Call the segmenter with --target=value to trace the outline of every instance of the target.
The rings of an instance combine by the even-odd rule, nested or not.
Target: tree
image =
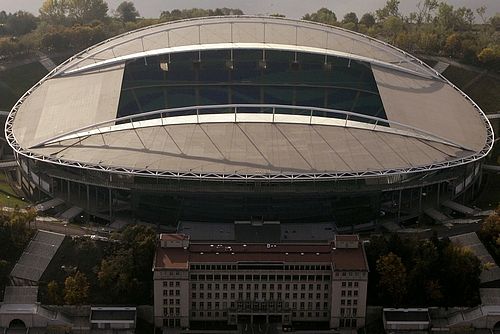
[[[345,15],[342,21],[343,24],[350,23],[354,23],[356,26],[358,23],[358,18],[355,12],[350,12],[346,14]]]
[[[184,9],[183,10],[175,9],[171,11],[163,11],[160,16],[160,20],[165,21],[171,21],[191,18],[207,16],[215,16],[238,15],[243,15],[243,11],[239,9],[228,8],[224,7],[225,8],[217,8],[214,10],[207,10],[198,8]]]
[[[387,0],[387,1],[384,7],[380,9],[377,9],[375,13],[377,17],[378,21],[383,21],[387,18],[392,16],[396,17],[400,17],[399,8],[400,1],[398,0]]]
[[[461,42],[460,35],[457,33],[451,33],[446,39],[445,45],[444,47],[447,52],[451,55],[454,56],[458,55],[461,51]]]
[[[432,54],[438,52],[440,47],[438,34],[433,32],[424,32],[426,31],[419,33],[419,38],[417,42],[420,50],[423,52]]]
[[[116,8],[116,13],[121,20],[125,22],[131,22],[135,21],[138,16],[139,18],[139,13],[136,9],[134,3],[130,1],[124,1]]]
[[[337,23],[337,18],[334,12],[326,8],[322,8],[317,11],[317,12],[309,14],[304,15],[303,20],[305,20],[317,22],[332,25],[336,25]]]
[[[382,296],[382,302],[386,305],[400,306],[404,300],[407,292],[406,289],[406,281],[407,277],[406,273],[406,269],[401,260],[402,259],[395,254],[391,252],[389,254],[382,256],[377,260],[376,269],[380,277],[379,283],[380,293]]]
[[[100,286],[109,292],[115,302],[126,302],[128,297],[132,294],[137,291],[137,280],[134,276],[134,266],[133,253],[131,249],[127,250],[121,250],[116,254],[110,256],[102,260],[98,274],[98,279]]]
[[[45,0],[42,4],[41,8],[39,10],[41,20],[45,21],[52,24],[61,24],[65,23],[67,16],[68,0]]]
[[[481,226],[481,228],[478,234],[479,237],[496,261],[498,264],[500,261],[500,205],[498,209],[489,216]],[[494,56],[491,53],[495,51],[491,48],[486,48],[481,51],[478,57],[481,62],[486,62],[492,60]],[[500,53],[496,55],[497,59],[500,58]],[[486,51],[486,49],[491,49]]]
[[[6,28],[8,32],[15,36],[23,35],[28,33],[35,29],[37,25],[36,19],[34,15],[28,12],[24,11],[19,11],[7,17],[6,24]]]
[[[0,291],[3,291],[3,287],[8,283],[9,269],[9,262],[5,260],[1,259],[0,260]]]
[[[486,6],[482,5],[484,6],[481,6],[476,9],[476,13],[478,14],[481,19],[483,23],[483,24],[487,24],[487,20],[485,15],[486,11]]]
[[[396,39],[396,36],[403,30],[404,24],[401,18],[395,16],[391,16],[387,18],[386,18],[383,23],[383,28],[385,32],[388,36],[391,36],[391,41],[394,43]]]
[[[100,287],[110,292],[113,302],[118,301],[124,303],[149,303],[152,278],[152,274],[150,267],[154,257],[156,238],[156,234],[151,228],[140,225],[132,225],[126,227],[120,234],[112,236],[120,241],[120,247],[115,253],[102,260],[98,272],[98,279]]]
[[[432,21],[433,15],[438,7],[439,5],[438,0],[423,0],[425,1],[420,1],[417,5],[418,10],[415,16],[416,16],[416,22],[419,26],[423,23],[429,23]]]
[[[373,14],[369,13],[365,13],[361,18],[359,22],[359,23],[364,25],[368,28],[373,27],[371,26],[375,25],[375,18]]]
[[[47,285],[47,295],[48,303],[55,305],[59,305],[62,304],[61,290],[57,282],[52,280]]]
[[[88,23],[94,20],[98,20],[103,21],[107,16],[108,7],[107,3],[103,0],[67,0],[68,2],[67,11],[68,9],[68,18],[75,22],[82,23]]]
[[[87,278],[85,274],[78,271],[74,275],[68,276],[65,281],[64,294],[64,300],[66,304],[73,305],[80,305],[85,303],[88,299],[89,292],[90,286],[88,282]]]
[[[103,21],[107,17],[108,5],[104,0],[45,0],[42,5],[39,11],[42,20],[52,24],[78,23],[82,24],[91,22],[95,20]]]
[[[26,245],[33,235],[32,232],[27,225],[36,218],[36,212],[33,210],[29,210],[25,212],[21,212],[17,207],[11,214],[9,218],[11,232],[11,236],[13,243],[17,248],[22,249]]]
[[[443,251],[440,261],[440,282],[447,282],[442,288],[444,306],[474,306],[480,303],[479,292],[480,279],[479,278],[481,271],[481,263],[477,257],[467,248],[458,247],[450,243]]]
[[[498,31],[500,30],[500,13],[496,13],[495,16],[494,16],[490,19],[490,23],[495,30]]]

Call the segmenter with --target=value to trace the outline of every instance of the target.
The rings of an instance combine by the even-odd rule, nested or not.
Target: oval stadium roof
[[[478,106],[458,89],[432,69],[411,55],[380,41],[354,32],[315,23],[280,18],[242,16],[194,19],[156,25],[117,36],[81,52],[59,66],[24,95],[10,113],[6,126],[7,140],[18,153],[35,159],[82,168],[168,177],[244,179],[335,178],[394,174],[443,168],[475,161],[485,156],[492,147],[493,135],[489,122]]]

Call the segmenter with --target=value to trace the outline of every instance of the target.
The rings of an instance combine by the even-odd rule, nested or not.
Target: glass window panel
[[[195,98],[196,95],[194,87],[188,87],[169,87],[165,89],[167,97],[167,107],[170,108],[181,107],[185,106],[194,105],[196,101]]]
[[[197,103],[198,105],[217,104],[228,104],[228,88],[225,86],[199,86],[199,99]]]
[[[324,107],[325,97],[325,92],[323,88],[311,88],[297,87],[295,90],[295,105],[307,106]]]
[[[227,104],[256,104],[263,103],[320,107],[352,111],[382,118],[386,117],[375,80],[369,64],[337,57],[323,55],[271,50],[265,51],[265,63],[262,63],[263,51],[259,50],[233,50],[233,62],[228,62],[231,58],[231,50],[216,50],[187,52],[147,57],[126,62],[117,117],[148,111],[194,105]],[[337,117],[344,118],[343,115],[314,111],[315,116]],[[268,112],[265,108],[243,109],[242,112]],[[160,63],[170,61],[167,72],[161,69]],[[309,110],[295,109],[296,114],[310,114]]]
[[[231,73],[232,81],[237,82],[256,82],[260,81],[261,74],[261,70],[258,65],[260,60],[262,59],[262,50],[251,50],[239,49],[233,51],[234,69]]]
[[[132,90],[124,90],[126,91],[122,91],[120,98],[117,116],[118,118],[121,117],[132,115],[140,112],[139,106],[138,106]]]
[[[283,87],[265,86],[264,89],[264,103],[269,104],[278,104],[289,105],[293,104],[294,91],[294,87]]]
[[[155,110],[164,109],[165,107],[165,97],[163,89],[160,87],[153,87],[149,88],[135,89],[135,93],[140,104],[142,112],[146,112]]]
[[[182,53],[172,53],[170,56],[169,70],[166,72],[167,76],[167,81],[174,83],[192,83],[197,80],[197,74],[195,68],[196,68],[195,64],[199,58],[199,52],[184,52]],[[157,68],[161,71],[161,69]]]
[[[244,85],[240,85],[236,86],[233,86],[231,90],[231,97],[232,103],[237,104],[253,104],[260,103],[260,97],[261,93],[260,91],[260,87],[256,86]]]
[[[353,90],[347,89],[329,89],[327,95],[327,105],[329,109],[337,109],[339,110],[350,111],[353,104],[353,101],[356,96],[357,92]]]
[[[201,82],[227,82],[229,79],[229,70],[227,66],[227,61],[231,59],[230,54],[230,50],[211,50],[209,51],[205,51],[201,53],[201,60],[198,79]]]

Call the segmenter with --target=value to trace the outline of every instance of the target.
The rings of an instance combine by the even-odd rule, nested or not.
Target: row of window
[[[226,275],[214,274],[216,275],[208,274],[190,274],[190,281],[209,281],[213,280],[218,281],[263,281],[267,282],[272,281],[312,281],[314,282],[319,281],[330,282],[331,278],[331,275],[252,275],[248,274],[244,275]]]
[[[225,311],[221,312],[217,311],[214,312],[210,311],[203,311],[195,312],[197,311],[192,311],[191,313],[191,317],[195,318],[196,317],[202,317],[200,318],[209,317],[213,317],[217,318],[223,316],[221,317],[225,317],[227,316],[227,312]]]
[[[163,319],[163,326],[166,327],[180,327],[180,319],[178,318],[169,318],[167,319]]]
[[[163,310],[163,315],[166,316],[179,316],[180,314],[180,307],[164,307]]]
[[[367,276],[367,272],[363,271],[364,272],[356,271],[351,271],[345,272],[347,271],[344,271],[340,272],[335,272],[335,276],[338,277],[344,277],[348,276],[350,277],[354,276],[357,277],[362,276],[360,277],[365,277]]]
[[[215,271],[216,270],[238,270],[239,266],[236,264],[227,265],[221,264],[214,265],[204,264],[191,264],[189,268],[191,270],[211,270]],[[300,270],[315,271],[331,271],[331,265],[283,265],[281,270],[291,270],[296,271]]]
[[[344,328],[356,328],[357,326],[357,319],[340,319],[339,327]]]
[[[296,310],[298,309],[303,310],[307,309],[312,310],[329,310],[329,302],[326,301],[322,303],[318,301],[314,303],[312,302],[298,302],[266,301],[247,300],[242,302],[241,300],[237,302],[233,301],[228,304],[227,302],[207,302],[203,301],[199,302],[192,302],[191,305],[192,309],[199,310],[213,310],[226,309],[229,304],[229,309],[251,309],[255,310],[280,309],[289,309]]]
[[[192,311],[190,316],[194,318],[198,317],[202,318],[209,317],[216,317],[214,318],[223,317],[227,317],[227,312],[225,311],[219,312],[221,311]],[[329,312],[321,312],[318,311],[314,312],[292,312],[292,316],[297,319],[297,316],[301,318],[305,318],[307,316],[308,319],[313,318],[313,316],[316,318],[328,318],[329,316]]]
[[[344,297],[353,297],[351,296],[357,297],[358,295],[358,290],[342,290],[341,292],[341,296]]]
[[[345,317],[356,316],[357,314],[357,308],[342,308],[341,307],[340,312],[341,317]]]
[[[180,305],[180,300],[179,298],[175,298],[174,300],[174,298],[170,299],[166,298],[167,299],[163,299],[163,305]]]
[[[321,314],[323,318],[325,318],[329,317],[329,313],[327,312],[321,312],[323,313],[317,312],[292,312],[292,317],[295,318],[299,317],[300,318],[304,318],[307,314],[307,318],[309,319],[313,317],[313,313],[317,319],[318,318],[319,318]]]
[[[180,282],[178,281],[164,281],[163,283],[163,287],[180,287]]]
[[[165,289],[164,291],[163,289],[163,296],[180,296],[180,290],[176,289],[178,290],[169,289]]]
[[[328,291],[330,286],[329,284],[316,284],[310,283],[307,285],[304,283],[300,284],[278,284],[254,283],[253,285],[250,283],[244,284],[239,282],[238,286],[238,290],[242,291],[243,289],[250,290],[259,290],[267,290],[269,287],[269,290],[274,291],[275,289],[279,291],[284,290],[289,292],[291,288],[294,292],[300,289],[302,291],[312,291],[315,289],[318,291]],[[205,291],[208,290],[214,290],[218,291],[222,288],[224,290],[228,290],[228,287],[232,291],[236,290],[236,284],[234,283],[229,284],[225,283],[222,284],[218,283],[205,283],[192,283],[191,286],[192,291],[199,290]]]
[[[306,298],[311,299],[315,298],[319,300],[319,299],[323,298],[328,300],[330,297],[329,293],[303,293],[299,293],[265,292],[243,292],[238,292],[225,293],[215,292],[216,293],[208,292],[192,292],[191,297],[193,300],[198,299],[218,299],[222,298],[225,299],[229,296],[231,300],[240,299],[244,299],[248,300],[252,299],[257,300],[287,300],[304,299]]]
[[[358,300],[356,299],[353,300],[349,299],[345,300],[347,299],[341,299],[341,305],[343,306],[345,305],[349,306],[354,305],[358,305]]]
[[[358,287],[359,283],[360,282],[354,281],[356,282],[348,281],[342,281],[341,285],[343,286],[341,287]]]

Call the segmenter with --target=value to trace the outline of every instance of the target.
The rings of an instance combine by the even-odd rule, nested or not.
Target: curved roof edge
[[[140,58],[148,55],[153,50],[160,50],[164,53],[168,53],[168,49],[174,48],[178,46],[229,43],[244,43],[249,42],[271,44],[309,47],[321,50],[329,50],[344,51],[343,56],[352,57],[359,56],[365,61],[372,60],[406,69],[421,75],[439,78],[438,73],[414,56],[385,42],[357,32],[338,27],[310,21],[265,16],[247,15],[240,16],[219,16],[196,18],[161,23],[121,34],[108,39],[86,49],[67,60],[55,75],[73,71],[81,67],[133,54]],[[298,35],[298,29],[324,33],[326,38],[322,41],[315,38],[307,38],[301,41]],[[274,25],[279,26],[278,37],[272,29],[267,29],[260,30],[248,25],[253,23],[259,25]],[[169,37],[168,33],[197,27],[199,31],[183,31],[184,36],[176,42],[174,36]],[[209,31],[212,35],[219,33],[215,41],[205,30],[212,26],[221,26],[230,24],[230,29],[223,27],[218,31]],[[255,35],[237,37],[239,31]],[[142,43],[130,46],[139,39]],[[123,50],[118,49],[126,44],[130,44]],[[332,33],[336,38],[327,39]],[[241,27],[233,30],[233,24]],[[156,36],[161,33],[167,33],[167,35]],[[207,38],[204,43],[203,33]],[[201,26],[205,26],[203,30],[199,30]],[[214,43],[206,43],[207,39]],[[103,54],[111,50],[111,54]],[[292,29],[286,32],[286,27]],[[154,37],[159,40],[153,41]]]
[[[293,180],[327,180],[348,178],[373,177],[388,176],[407,173],[412,173],[438,170],[466,164],[482,159],[492,150],[494,141],[494,133],[490,122],[479,106],[468,96],[446,78],[418,59],[408,53],[379,40],[354,32],[345,29],[307,21],[257,16],[232,16],[228,18],[248,18],[272,20],[272,21],[281,20],[303,24],[308,24],[336,30],[362,37],[389,47],[412,59],[437,77],[450,85],[469,101],[478,112],[487,130],[486,142],[482,150],[471,155],[454,160],[423,166],[387,170],[354,172],[324,173],[308,173],[294,174],[287,173],[255,175],[234,175],[211,173],[176,172],[170,171],[137,170],[121,167],[95,165],[43,156],[21,147],[17,141],[13,129],[13,124],[17,112],[22,104],[31,94],[35,90],[47,80],[55,76],[63,70],[73,61],[93,49],[111,41],[156,27],[185,22],[198,22],[204,20],[219,19],[228,17],[216,17],[192,19],[165,23],[146,27],[111,38],[86,49],[59,65],[26,92],[16,103],[9,114],[5,126],[5,135],[8,142],[16,154],[40,161],[66,166],[98,171],[105,171],[115,173],[159,177],[189,179],[218,179],[239,181],[244,180],[288,181]]]

